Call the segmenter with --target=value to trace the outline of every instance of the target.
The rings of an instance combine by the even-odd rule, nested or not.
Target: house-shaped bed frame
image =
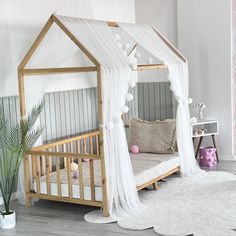
[[[102,113],[102,91],[101,87],[102,79],[100,65],[94,57],[62,23],[55,15],[52,15],[47,22],[41,31],[38,36],[18,67],[18,75],[20,106],[20,113],[22,120],[26,114],[24,83],[24,76],[43,75],[66,73],[93,72],[97,72],[98,105],[99,130],[91,132],[67,139],[58,141],[33,148],[24,159],[24,172],[25,180],[26,202],[27,206],[31,206],[31,199],[34,198],[67,202],[78,204],[91,205],[103,208],[103,216],[109,216],[108,207],[106,180],[103,139],[103,129],[101,125],[103,120]],[[35,69],[25,68],[27,64],[51,27],[54,23],[58,25],[63,32],[70,38],[87,57],[93,62],[94,66],[84,67],[50,68],[39,68]],[[91,200],[84,199],[84,190],[82,162],[84,158],[89,159],[90,192]],[[101,161],[101,174],[102,196],[102,200],[97,200],[95,196],[94,161]],[[71,167],[70,163],[74,160],[78,161],[79,177],[79,197],[73,197],[73,193],[71,173]],[[179,170],[178,166],[163,175],[159,176],[144,184],[137,186],[137,191],[151,185],[156,189],[156,181],[157,181]],[[66,169],[68,181],[67,187],[68,197],[62,196],[62,185],[60,172],[62,168]],[[168,68],[163,64],[152,64],[150,65],[138,65],[135,71],[146,70],[154,70]],[[56,183],[57,195],[52,195],[51,192],[50,174],[54,171],[56,174]],[[180,58],[185,62],[185,59],[177,49],[166,40],[163,36],[156,32],[163,40],[168,47]],[[41,194],[41,185],[40,178],[46,175],[46,194]],[[34,179],[35,191],[31,191],[31,177]],[[120,27],[114,22],[107,22],[108,26],[113,27]],[[53,165],[51,160],[54,160]],[[131,51],[135,49],[134,47]]]

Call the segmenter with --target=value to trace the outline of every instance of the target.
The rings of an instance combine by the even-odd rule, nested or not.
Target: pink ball
[[[132,145],[130,151],[131,149],[131,152],[135,154],[139,153],[139,147],[136,145]]]

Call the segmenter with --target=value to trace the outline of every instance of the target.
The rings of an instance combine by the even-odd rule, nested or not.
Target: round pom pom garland
[[[140,151],[138,146],[136,145],[132,145],[130,149],[130,151],[134,154],[138,154],[139,152]]]

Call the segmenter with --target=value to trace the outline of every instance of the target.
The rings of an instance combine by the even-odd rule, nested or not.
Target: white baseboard
[[[224,161],[236,161],[236,156],[234,155],[227,155],[219,154],[219,158],[221,162],[221,160]]]
[[[17,198],[17,192],[16,192],[12,194],[12,196],[11,200],[16,200]],[[4,204],[3,199],[4,198],[0,197],[0,205],[3,205]]]

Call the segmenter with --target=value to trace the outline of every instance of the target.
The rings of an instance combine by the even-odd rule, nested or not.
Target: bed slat
[[[72,198],[72,183],[71,168],[71,164],[70,166],[71,160],[73,158],[69,157],[66,157],[67,161],[67,171],[68,185],[68,192],[69,198]]]
[[[71,141],[70,146],[71,153],[74,153],[73,141],[72,143]],[[75,157],[71,158],[71,163],[74,162],[74,158]]]
[[[89,161],[90,169],[90,178],[91,192],[91,197],[92,201],[95,201],[95,193],[94,178],[94,161],[92,160]]]
[[[56,168],[57,182],[57,194],[60,198],[61,196],[61,183],[60,168],[60,160],[58,157],[56,160]]]
[[[49,171],[51,174],[52,170],[52,157],[50,157],[52,156],[48,157],[49,165]],[[53,152],[52,148],[48,148],[47,151],[49,152]]]
[[[99,146],[99,137],[100,136],[96,135],[96,151],[97,153],[95,154],[100,155]]]
[[[51,195],[51,189],[50,180],[50,176],[49,161],[49,157],[47,156],[45,156],[46,162],[46,179],[47,191],[47,195]]]
[[[82,159],[80,158],[78,159],[79,171],[79,178],[80,192],[80,199],[83,200],[84,198],[84,193],[83,182],[83,178],[82,163]]]
[[[83,153],[86,154],[87,153],[87,149],[86,138],[84,138],[83,141]]]
[[[63,145],[63,152],[67,152],[67,145],[65,142]],[[64,159],[64,168],[67,168],[67,161],[65,156]]]
[[[44,160],[45,160],[43,156],[40,156],[40,166],[41,176],[45,175],[45,168],[44,164],[45,164]]]
[[[31,157],[32,171],[32,175],[33,179],[36,179],[36,170],[35,157],[37,156],[33,155]]]
[[[41,190],[41,186],[40,179],[39,175],[40,173],[38,162],[40,162],[40,157],[36,156],[35,157],[34,159],[36,159],[35,161],[36,175],[36,190],[37,194],[40,194]]]
[[[90,167],[90,179],[91,197],[92,201],[95,201],[95,193],[94,178],[94,161],[91,159],[89,163]],[[90,140],[90,154],[93,154],[93,138],[91,135]]]

